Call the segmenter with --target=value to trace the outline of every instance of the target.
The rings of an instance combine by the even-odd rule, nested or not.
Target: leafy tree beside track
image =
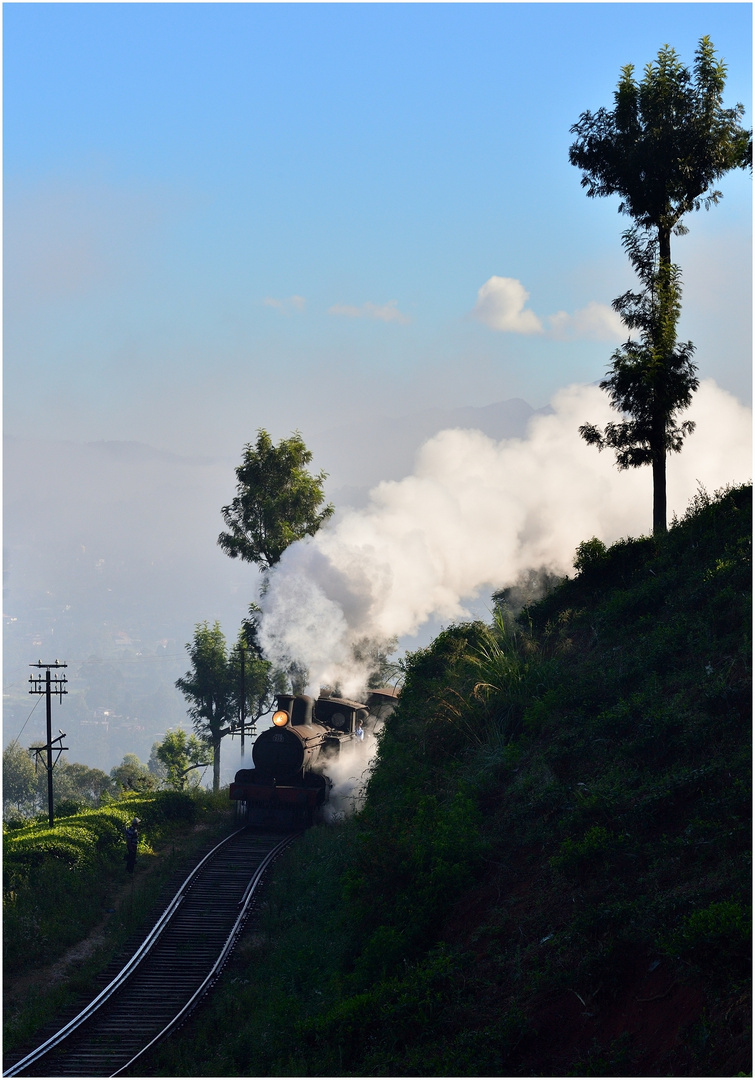
[[[183,790],[186,785],[193,787],[199,785],[199,777],[195,770],[207,765],[208,748],[195,734],[188,735],[181,728],[167,731],[162,742],[153,745],[150,761],[150,769],[154,764],[160,770],[166,784],[175,790]]]
[[[191,662],[191,668],[184,677],[178,679],[175,684],[189,703],[189,715],[193,721],[197,733],[211,749],[213,764],[213,791],[219,791],[220,767],[220,749],[222,739],[231,732],[234,715],[234,689],[230,677],[226,641],[218,622],[211,626],[206,622],[196,626],[193,640],[187,647]]]

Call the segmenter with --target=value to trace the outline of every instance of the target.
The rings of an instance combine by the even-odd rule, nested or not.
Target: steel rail
[[[286,837],[265,857],[252,878],[239,905],[241,909],[221,951],[211,970],[189,1000],[170,1022],[143,1048],[118,1070],[110,1074],[111,1077],[119,1076],[155,1045],[183,1023],[202,996],[208,991],[220,973],[243,928],[254,893],[268,867],[299,833]]]
[[[248,829],[242,827],[230,834],[208,852],[188,875],[162,914],[131,958],[105,988],[79,1013],[50,1038],[3,1072],[3,1076],[17,1076],[27,1069],[68,1039],[100,1010],[127,981],[148,956],[181,907],[189,890],[210,861],[216,857],[219,851]],[[176,1027],[215,980],[241,932],[254,891],[266,870],[274,859],[299,833],[284,837],[263,859],[254,872],[241,900],[237,906],[241,909],[220,953],[209,974],[177,1015],[147,1046],[152,1046]],[[117,1075],[147,1050],[146,1046],[113,1076]]]

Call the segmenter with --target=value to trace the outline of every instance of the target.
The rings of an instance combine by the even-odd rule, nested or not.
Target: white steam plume
[[[572,386],[555,394],[552,415],[534,417],[526,438],[496,441],[475,430],[442,430],[418,451],[414,474],[398,482],[383,482],[372,490],[367,508],[345,510],[316,535],[290,546],[270,575],[260,639],[268,658],[280,663],[294,659],[309,671],[310,687],[339,684],[346,695],[357,696],[370,673],[352,662],[352,645],[365,637],[382,639],[414,633],[429,618],[453,619],[465,616],[464,601],[511,584],[528,568],[544,568],[560,574],[569,573],[577,544],[595,535],[608,544],[623,536],[648,534],[651,524],[652,482],[649,468],[618,472],[612,451],[599,453],[580,438],[577,427],[587,421],[601,425],[616,417],[604,392],[595,386]],[[681,453],[668,458],[668,513],[682,514],[700,482],[710,493],[729,482],[745,482],[751,475],[751,411],[709,379],[702,383],[687,416],[699,425]]]
[[[326,772],[333,785],[324,809],[325,822],[336,823],[362,807],[366,783],[377,751],[377,741],[373,731],[366,730],[362,741],[343,742],[338,756],[328,760]]]

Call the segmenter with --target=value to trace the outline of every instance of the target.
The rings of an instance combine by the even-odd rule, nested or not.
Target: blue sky
[[[632,285],[615,200],[588,200],[568,159],[571,126],[583,111],[609,105],[622,65],[644,66],[667,41],[691,65],[697,39],[707,33],[728,65],[727,104],[744,101],[751,126],[752,13],[750,4],[4,4],[5,431],[43,438],[140,440],[167,450],[236,456],[262,425],[278,436],[323,429],[345,410],[356,416],[400,415],[431,406],[484,405],[519,395],[538,408],[560,387],[601,379],[621,337],[610,326],[609,301]],[[722,180],[723,203],[689,218],[690,233],[673,247],[686,281],[682,335],[695,341],[700,372],[748,403],[751,396],[751,177],[740,173]]]

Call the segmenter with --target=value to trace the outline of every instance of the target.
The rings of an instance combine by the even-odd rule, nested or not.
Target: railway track
[[[209,852],[182,884],[172,901],[129,961],[90,1004],[55,1035],[3,1072],[5,1076],[85,1076],[108,1077],[122,1074],[159,1041],[180,1025],[217,979],[245,924],[253,898],[267,868],[299,833],[283,836],[238,829]]]

